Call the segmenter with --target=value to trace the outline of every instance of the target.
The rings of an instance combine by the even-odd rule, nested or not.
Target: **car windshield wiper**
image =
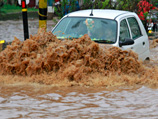
[[[93,40],[94,42],[101,43],[115,43],[113,41],[107,40]]]
[[[56,37],[60,40],[63,40],[68,39],[69,40],[78,39],[78,37]]]

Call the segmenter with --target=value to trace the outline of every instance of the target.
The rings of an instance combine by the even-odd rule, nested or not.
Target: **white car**
[[[102,10],[98,9],[93,9],[95,10],[82,10],[70,13],[62,18],[53,29],[52,32],[55,35],[60,39],[71,38],[78,38],[84,35],[84,34],[88,34],[92,40],[100,44],[109,44],[113,46],[119,47],[123,50],[127,50],[131,49],[138,54],[139,59],[144,61],[145,60],[150,58],[149,43],[148,35],[147,34],[141,21],[137,15],[136,13],[127,11],[115,10],[106,9]]]

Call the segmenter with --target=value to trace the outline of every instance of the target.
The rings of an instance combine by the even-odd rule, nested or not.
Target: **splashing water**
[[[0,83],[5,83],[26,82],[43,84],[59,86],[70,86],[74,85],[87,86],[104,86],[109,87],[113,86],[134,85],[142,85],[151,86],[156,88],[158,85],[158,70],[157,66],[149,66],[144,64],[138,60],[138,56],[132,51],[124,51],[119,48],[115,47],[107,48],[100,47],[100,45],[94,42],[86,35],[78,39],[68,40],[69,39],[61,40],[57,39],[51,32],[43,32],[39,31],[39,33],[31,37],[23,42],[15,38],[11,45],[8,45],[6,49],[0,53]],[[153,43],[152,47],[156,47],[155,43]]]

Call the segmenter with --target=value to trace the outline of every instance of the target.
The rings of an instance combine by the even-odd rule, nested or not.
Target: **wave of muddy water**
[[[0,83],[0,114],[1,118],[58,118],[56,119],[65,118],[105,118],[114,119],[112,118],[120,119],[132,118],[153,119],[158,118],[157,83],[157,53],[158,49],[155,44],[150,43],[155,47],[151,49],[151,57],[152,59],[149,63],[143,64],[137,60],[137,56],[132,53],[123,52],[117,49],[113,49],[112,51],[119,51],[114,58],[110,56],[113,62],[109,62],[103,63],[110,72],[105,71],[105,67],[97,69],[95,65],[99,65],[91,61],[99,60],[97,56],[93,59],[89,60],[89,65],[85,66],[91,68],[91,70],[84,70],[84,73],[79,67],[76,71],[76,66],[85,65],[84,63],[80,61],[76,64],[73,62],[74,67],[67,65],[60,65],[63,67],[61,72],[58,74],[63,74],[64,69],[68,69],[64,75],[68,77],[64,80],[57,80],[62,78],[64,78],[56,75],[59,69],[54,65],[55,67],[52,72],[46,72],[44,67],[42,71],[42,74],[38,74],[40,71],[35,69],[37,74],[36,75],[28,73],[30,70],[28,70],[24,73],[14,72],[14,70],[10,70],[11,67],[12,69],[19,60],[14,61],[12,60],[18,58],[15,54],[20,52],[12,52],[10,56],[15,55],[17,57],[16,58],[11,57],[4,57],[9,55],[2,56],[8,64],[3,64],[4,71],[12,71],[10,72],[2,72],[2,64],[4,60],[1,63],[1,70]],[[8,55],[14,49],[18,47],[16,43],[21,43],[16,40],[15,44],[12,46],[16,46],[8,48]],[[77,71],[79,71],[84,74],[82,77],[78,78],[80,75],[73,77]],[[125,60],[120,60],[125,54],[128,55],[129,58]],[[127,66],[129,70],[120,67],[120,63]],[[35,54],[31,54],[35,57],[31,57],[34,60],[42,55],[35,56]],[[96,45],[91,45],[91,48],[97,48],[94,50],[98,50]],[[67,64],[74,60],[71,56],[71,59]],[[107,51],[107,53],[112,53],[114,52]],[[114,64],[109,66],[107,63]],[[99,58],[107,58],[103,56]],[[27,72],[30,76],[26,76]],[[118,59],[121,61],[118,64]],[[27,65],[28,67],[33,66],[31,65]],[[74,48],[71,52],[75,51]],[[69,69],[70,66],[73,70]],[[56,47],[49,44],[52,47]],[[124,55],[118,55],[119,53]],[[114,61],[116,57],[117,61]],[[45,61],[44,59],[39,61]],[[77,60],[77,56],[75,60]],[[7,67],[9,64],[9,68]],[[53,77],[57,77],[56,79]],[[83,78],[83,80],[79,79]]]

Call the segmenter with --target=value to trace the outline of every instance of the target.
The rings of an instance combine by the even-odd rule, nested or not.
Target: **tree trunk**
[[[7,4],[14,5],[16,5],[17,1],[18,0],[7,0]]]

